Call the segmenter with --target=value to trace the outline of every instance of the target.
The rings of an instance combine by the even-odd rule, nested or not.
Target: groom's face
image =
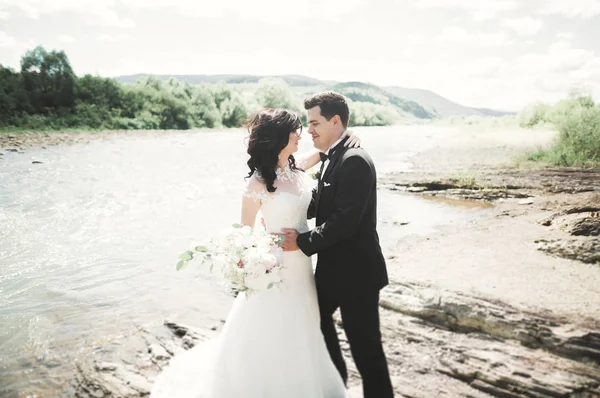
[[[316,106],[307,110],[308,126],[308,132],[312,138],[314,147],[322,151],[327,151],[331,145],[337,141],[343,132],[340,119],[338,115],[333,116],[329,121],[323,116],[321,114],[321,110],[319,106]]]

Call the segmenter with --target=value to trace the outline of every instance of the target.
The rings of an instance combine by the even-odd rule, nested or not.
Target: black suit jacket
[[[370,156],[361,148],[346,148],[341,142],[330,157],[330,163],[319,181],[318,187],[313,193],[313,201],[309,209],[308,217],[316,216],[316,228],[298,236],[297,243],[300,249],[308,256],[319,253],[315,278],[319,293],[341,298],[356,295],[362,292],[376,291],[388,284],[388,279],[384,257],[382,253],[376,228],[377,218],[377,196],[376,171]]]

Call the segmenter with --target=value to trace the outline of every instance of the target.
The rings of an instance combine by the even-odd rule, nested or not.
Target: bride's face
[[[281,152],[281,154],[286,154],[284,155],[288,156],[298,151],[299,143],[300,138],[301,140],[301,130],[299,129],[295,131],[294,131],[289,134],[289,140],[287,145]]]

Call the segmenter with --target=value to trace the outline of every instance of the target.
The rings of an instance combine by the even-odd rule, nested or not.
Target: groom
[[[294,229],[284,229],[285,237],[284,250],[292,251],[300,249],[308,256],[318,253],[318,261],[315,275],[321,320],[321,327],[330,355],[346,384],[348,376],[332,316],[336,309],[340,308],[344,329],[348,339],[353,357],[363,381],[364,398],[388,398],[394,396],[382,344],[379,321],[379,290],[389,282],[376,228],[376,172],[371,157],[361,148],[346,148],[341,137],[348,125],[349,109],[344,96],[334,92],[321,92],[305,100],[304,106],[308,114],[308,129],[315,147],[321,151],[322,164],[317,188],[313,193],[308,218],[316,217],[316,229],[300,234]]]

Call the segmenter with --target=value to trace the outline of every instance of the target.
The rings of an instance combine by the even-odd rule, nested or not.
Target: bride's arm
[[[299,166],[305,170],[308,170],[317,164],[321,161],[320,156],[320,150],[313,150],[308,152],[301,154],[298,161]],[[347,146],[356,148],[361,146],[361,141],[360,137],[356,135],[351,130],[347,130],[343,133],[342,138],[345,138],[346,136],[350,137],[344,146]]]
[[[320,162],[320,151],[316,150],[312,150],[312,151],[301,154],[299,159],[298,162],[298,166],[306,171],[307,170],[308,170]]]
[[[250,177],[242,197],[241,216],[241,225],[254,227],[256,216],[262,205],[262,202],[268,198],[268,193],[264,184],[256,175]]]
[[[251,197],[245,195],[242,197],[241,220],[241,224],[245,226],[249,226],[254,229],[255,218],[261,206],[261,203],[259,199],[255,199]]]

